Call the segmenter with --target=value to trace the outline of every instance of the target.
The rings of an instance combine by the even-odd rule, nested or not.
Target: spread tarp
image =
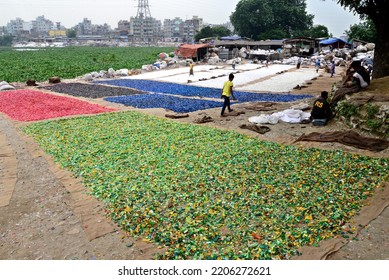
[[[192,58],[197,57],[197,51],[202,48],[208,48],[211,46],[207,44],[184,44],[180,46],[178,51],[178,55],[184,58]]]
[[[330,45],[335,48],[341,48],[345,46],[346,45],[352,45],[346,41],[339,38],[329,38],[324,40],[323,40],[318,43],[321,45]]]
[[[309,134],[304,134],[295,141],[305,141],[328,142],[337,142],[346,145],[355,147],[361,149],[377,152],[384,150],[389,147],[389,142],[385,140],[367,137],[362,136],[357,133],[353,131],[348,131],[344,132],[340,131],[335,131],[331,132],[327,132],[321,133],[317,132],[313,132]]]
[[[240,40],[243,38],[239,36],[224,36],[226,37],[221,37],[220,40],[234,40],[232,41],[236,40]]]

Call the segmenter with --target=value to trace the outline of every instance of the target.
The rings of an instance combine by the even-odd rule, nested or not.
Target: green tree
[[[77,31],[74,29],[68,29],[66,33],[68,38],[76,38],[77,36]]]
[[[308,33],[307,36],[314,38],[325,38],[332,37],[332,36],[329,32],[327,27],[323,25],[315,25],[306,33]]]
[[[362,40],[368,42],[376,42],[376,29],[373,22],[371,20],[367,20],[363,22],[358,24],[351,25],[349,30],[346,30],[345,32],[349,39],[357,39]]]
[[[203,28],[195,35],[195,40],[198,41],[203,38],[218,37],[228,36],[231,35],[231,31],[225,27],[221,26],[209,27],[211,26],[207,26]]]
[[[12,45],[13,37],[9,35],[4,35],[6,36],[0,36],[0,46],[10,46]]]
[[[312,28],[314,16],[306,13],[306,0],[241,0],[237,5],[235,10],[230,17],[231,22],[239,35],[255,39],[279,39],[292,37],[302,33],[305,30]]]
[[[389,9],[387,8],[389,4],[389,0],[336,0],[338,4],[348,9],[352,12],[359,15],[362,19],[369,19],[373,22],[376,29],[376,44],[374,57],[374,61],[373,78],[378,78],[383,77],[389,75],[389,52],[387,51],[389,48],[389,36],[387,36],[387,32],[389,29]]]
[[[214,36],[220,37],[227,36],[231,35],[231,31],[227,28],[223,26],[216,26],[212,28],[212,30],[214,34]]]

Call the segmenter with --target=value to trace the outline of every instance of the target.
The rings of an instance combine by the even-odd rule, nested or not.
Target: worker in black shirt
[[[327,91],[323,91],[322,93],[321,91],[321,97],[320,97],[314,102],[313,107],[311,113],[311,117],[313,125],[318,126],[322,126],[326,124],[332,117],[332,112],[329,104],[327,100],[328,98],[328,93]]]

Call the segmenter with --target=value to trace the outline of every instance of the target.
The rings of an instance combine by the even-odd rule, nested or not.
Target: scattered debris
[[[38,86],[35,80],[27,80],[26,85],[29,86]]]
[[[245,106],[245,109],[256,111],[271,111],[276,109],[272,107],[277,103],[272,102],[259,102],[249,106]]]
[[[9,90],[14,90],[15,88],[15,87],[4,81],[0,82],[0,91]]]
[[[258,133],[260,134],[264,134],[270,131],[271,129],[269,127],[265,126],[261,126],[254,124],[245,124],[238,126],[243,129],[247,129]]]
[[[58,77],[53,77],[49,78],[49,83],[52,84],[56,84],[61,82],[61,79]]]
[[[169,118],[174,119],[186,118],[189,117],[189,114],[182,114],[178,113],[176,114],[165,114],[165,117]]]
[[[194,123],[198,123],[198,124],[211,122],[215,121],[211,118],[213,117],[208,116],[204,116],[201,118],[196,119],[195,118]]]

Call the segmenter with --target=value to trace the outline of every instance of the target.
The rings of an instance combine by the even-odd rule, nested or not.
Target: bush
[[[341,101],[343,102],[339,102],[336,108],[336,111],[339,115],[344,117],[348,120],[350,120],[351,116],[358,116],[359,114],[359,110],[358,106],[355,105],[346,101]]]

